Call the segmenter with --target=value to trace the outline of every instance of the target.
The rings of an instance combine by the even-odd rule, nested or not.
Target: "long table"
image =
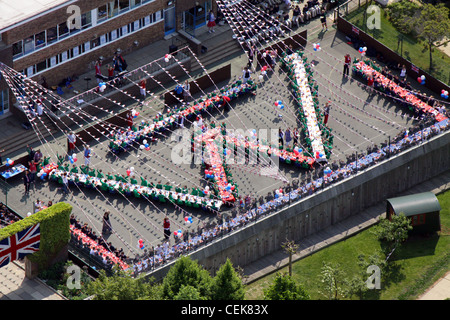
[[[286,64],[290,65],[294,78],[294,80],[298,88],[297,96],[299,96],[303,113],[306,119],[306,124],[311,147],[315,158],[319,161],[327,161],[322,139],[322,132],[319,126],[318,120],[315,109],[310,87],[308,83],[308,76],[301,56],[296,52],[284,57],[284,60]]]
[[[159,199],[160,196],[167,200],[176,202],[177,204],[182,205],[205,207],[214,210],[220,210],[223,202],[219,200],[170,190],[165,190],[153,187],[144,186],[127,182],[123,182],[90,176],[88,174],[68,172],[60,169],[55,169],[50,174],[50,179],[59,181],[63,174],[66,174],[69,182],[76,183],[79,185],[87,187],[91,186],[97,189],[119,193],[128,193],[135,196],[144,196],[155,199]]]
[[[353,68],[354,72],[360,75],[365,78],[368,74],[372,74],[376,84],[381,87],[385,90],[400,98],[404,101],[410,104],[414,107],[425,113],[432,114],[438,122],[439,122],[444,120],[448,118],[436,109],[424,102],[416,96],[411,92],[397,84],[395,81],[391,80],[385,76],[363,61],[360,60],[353,64]]]
[[[12,167],[8,169],[1,172],[1,176],[6,180],[13,177],[18,175],[28,169],[23,165],[21,164],[17,164]]]

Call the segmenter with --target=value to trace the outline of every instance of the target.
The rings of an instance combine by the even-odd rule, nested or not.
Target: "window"
[[[129,0],[118,0],[119,6],[119,11],[122,12],[129,10],[130,5]]]
[[[92,24],[92,18],[91,11],[89,11],[81,15],[81,28],[84,29],[89,28]]]
[[[414,215],[412,218],[411,225],[414,226],[421,225],[425,224],[425,214],[421,214],[417,215]]]
[[[46,69],[47,67],[47,60],[45,60],[37,64],[36,65],[36,72],[40,72]]]
[[[34,51],[34,35],[29,37],[24,40],[24,53],[26,54],[31,52]]]
[[[64,22],[58,25],[58,33],[59,39],[61,39],[68,36],[69,34],[69,30],[66,22]]]
[[[107,6],[106,4],[102,6],[100,6],[97,10],[97,22],[100,22],[107,19],[108,14],[107,11]]]
[[[46,38],[45,31],[43,31],[35,35],[35,48],[37,49],[45,46],[46,42]]]
[[[25,73],[27,77],[31,77],[35,72],[35,65],[31,65],[33,66],[30,66],[27,68]]]
[[[47,30],[46,34],[47,38],[47,45],[57,41],[57,27],[53,27],[48,29]]]
[[[13,44],[12,49],[13,47],[13,56],[21,56],[23,53],[23,42],[22,40]]]
[[[100,37],[99,37],[95,39],[90,42],[90,48],[94,48],[100,45]]]
[[[139,6],[141,4],[141,0],[130,0],[130,7],[133,8]]]

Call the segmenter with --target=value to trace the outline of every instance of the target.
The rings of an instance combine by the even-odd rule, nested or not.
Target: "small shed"
[[[413,228],[410,233],[432,233],[440,230],[440,213],[441,207],[437,198],[432,192],[426,192],[405,196],[387,199],[386,217],[390,220],[393,215],[398,215],[402,213],[406,216],[411,218],[411,224]]]

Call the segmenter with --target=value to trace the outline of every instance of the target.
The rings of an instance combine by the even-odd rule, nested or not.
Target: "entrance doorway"
[[[176,30],[176,13],[175,6],[173,6],[164,10],[164,21],[165,35],[168,35],[172,33]]]
[[[184,12],[183,17],[184,27],[184,31],[191,35],[191,36],[195,37],[195,30],[207,24],[207,15],[211,8],[211,0],[209,0],[202,3],[196,3],[196,6]]]

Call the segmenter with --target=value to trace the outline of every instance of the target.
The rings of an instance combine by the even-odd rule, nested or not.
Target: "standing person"
[[[299,17],[301,13],[301,11],[298,5],[296,5],[293,11],[293,13],[292,22],[296,24],[298,29],[299,26]]]
[[[142,78],[139,83],[141,97],[144,99],[145,99],[146,95],[146,79]]]
[[[207,25],[209,29],[208,33],[215,32],[214,27],[216,26],[214,13],[213,12],[211,9],[210,12],[208,14],[208,21]]]
[[[101,63],[101,61],[99,58],[95,63],[95,75],[97,80],[97,84],[98,83],[102,82]]]
[[[279,130],[279,144],[282,150],[284,147],[284,133],[280,127]]]
[[[75,149],[76,140],[76,136],[73,131],[69,131],[71,132],[67,135],[68,147],[68,155],[72,155],[74,153]]]
[[[114,65],[114,69],[116,73],[117,74],[127,69],[127,64],[125,60],[122,56],[117,50],[114,54],[113,61]]]
[[[110,234],[112,229],[111,227],[110,218],[110,212],[108,211],[107,210],[104,214],[103,218],[103,222],[102,233],[106,235],[106,234]]]
[[[85,162],[85,166],[88,167],[89,167],[90,162],[91,154],[92,153],[90,148],[89,145],[85,145],[84,154]]]
[[[347,53],[344,58],[344,66],[343,75],[348,77],[349,75],[349,69],[351,61],[351,59],[350,54]]]
[[[361,52],[361,61],[365,61],[364,60],[366,54],[366,50],[364,50],[365,46]]]
[[[29,161],[28,166],[29,164],[29,175],[30,185],[35,182],[35,178],[37,170],[36,163],[33,158],[33,160]]]
[[[253,63],[256,51],[254,45],[251,45],[249,49],[248,56],[248,62],[247,67],[251,69],[253,69]]]
[[[42,162],[43,162],[42,158],[43,156],[40,150],[41,149],[38,149],[34,156],[34,161],[36,166],[37,166]]]
[[[297,146],[298,144],[299,133],[298,128],[295,127],[293,131],[293,147]]]
[[[62,176],[62,188],[63,192],[67,194],[68,193],[69,193],[68,185],[68,181],[67,174],[65,171]]]
[[[247,66],[243,68],[243,74],[242,78],[243,80],[243,84],[246,84],[249,79],[250,81],[251,74],[250,76],[251,72]]]
[[[33,158],[34,160],[35,151],[32,146],[27,145],[26,150],[28,154],[28,159],[30,162]]]
[[[330,101],[329,101],[325,104],[324,109],[324,122],[325,126],[327,124],[330,110]]]
[[[126,115],[126,121],[129,128],[132,129],[133,125],[133,118],[132,111],[128,111]]]
[[[367,85],[369,93],[370,96],[373,92],[374,82],[373,74],[371,73],[369,73],[367,80]]]
[[[292,137],[291,132],[289,128],[287,128],[284,135],[285,136],[286,148],[290,148],[290,144],[292,140]]]
[[[170,236],[171,232],[170,229],[170,222],[168,217],[165,217],[163,222],[164,236],[166,240],[168,240]]]
[[[406,78],[406,69],[405,65],[403,65],[401,71],[400,70],[400,75],[399,77],[401,81],[404,81]]]
[[[181,100],[183,97],[183,89],[182,85],[179,84],[178,83],[174,89],[175,95],[177,99],[178,97],[178,100]]]
[[[326,16],[326,12],[324,8],[322,8],[320,16],[320,20],[322,25],[322,31],[325,27],[325,31],[329,30],[328,29],[327,27]]]
[[[190,85],[188,80],[185,80],[184,84],[183,85],[183,98],[185,102],[189,102],[188,101],[190,97]]]
[[[112,80],[114,77],[114,66],[111,64],[109,64],[108,67],[108,80]]]
[[[29,192],[31,180],[30,178],[30,174],[29,170],[26,170],[23,177],[23,180],[25,188],[25,194],[28,194]]]

